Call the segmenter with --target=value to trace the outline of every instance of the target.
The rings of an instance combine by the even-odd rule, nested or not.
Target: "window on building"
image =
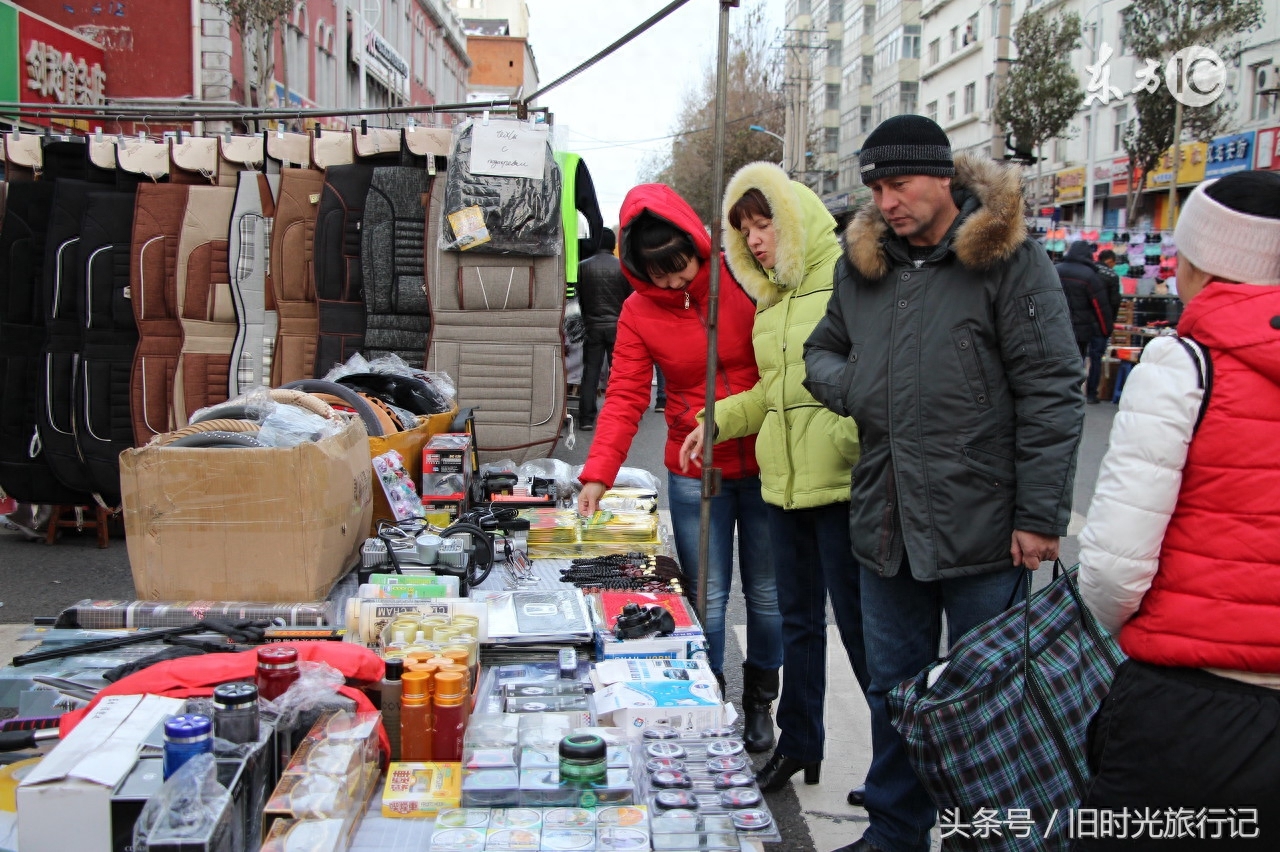
[[[842,42],[838,39],[828,40],[827,53],[827,59],[826,63],[828,67],[840,68],[843,64],[842,59]]]
[[[1133,24],[1132,18],[1133,14],[1132,7],[1123,10],[1119,13],[1118,42],[1117,55],[1126,55],[1132,53],[1132,49],[1129,44],[1129,39]]]
[[[934,39],[929,43],[928,50],[928,56],[927,60],[929,65],[937,64],[940,60],[940,39]]]
[[[799,0],[798,7],[798,13],[801,15],[811,15],[811,0]]]
[[[426,50],[426,26],[424,18],[418,18],[414,23],[412,59],[413,73],[418,83],[425,85],[427,73],[426,65],[427,61]]]
[[[946,120],[949,122],[954,121],[956,117],[956,92],[952,92],[947,95],[947,107]]]
[[[919,58],[921,54],[921,29],[920,25],[908,25],[903,27],[902,59],[915,58]]]
[[[835,193],[837,189],[837,174],[833,172],[826,172],[823,177],[822,186],[822,192],[825,194]]]
[[[1066,163],[1066,141],[1060,138],[1055,138],[1053,148],[1052,162],[1059,163]]]
[[[989,110],[994,108],[994,73],[988,73],[985,78],[985,89],[984,108]]]
[[[839,127],[824,127],[824,151],[827,153],[838,153],[839,147]]]
[[[285,30],[284,37],[287,48],[288,87],[293,91],[307,97],[311,95],[309,75],[310,67],[310,51],[307,34],[308,25],[305,4],[300,2],[295,5],[294,11]]]
[[[872,122],[873,118],[873,113],[874,107],[865,105],[860,107],[859,133],[863,135],[870,133],[873,128]]]
[[[1124,135],[1128,119],[1128,104],[1123,104],[1113,109],[1113,115],[1114,119],[1113,128],[1113,139],[1112,148],[1115,152],[1123,150],[1123,145]]]
[[[874,56],[864,54],[862,64],[862,85],[870,87],[873,83],[875,64]]]
[[[977,42],[979,37],[979,13],[975,13],[968,18],[966,23],[963,38],[963,45],[969,45]]]
[[[317,23],[315,35],[316,52],[314,98],[317,104],[323,106],[337,105],[337,64],[333,52],[334,29],[321,21]]]
[[[441,32],[433,27],[427,34],[427,78],[426,85],[427,89],[435,98],[437,102],[451,102],[444,97],[442,72],[439,45]]]
[[[843,18],[843,0],[829,0],[829,11],[828,18],[829,22],[838,23],[842,22]]]
[[[828,110],[839,110],[841,93],[840,84],[826,84],[826,99],[825,108]]]
[[[998,31],[999,19],[999,0],[991,0],[988,6],[988,22],[987,32],[994,34]]]
[[[900,114],[916,114],[918,101],[918,83],[911,81],[905,81],[900,84]]]
[[[1269,118],[1276,110],[1276,103],[1280,96],[1277,91],[1280,86],[1280,65],[1263,65],[1252,69],[1251,84],[1250,119],[1262,119]]]
[[[936,100],[929,102],[926,106],[925,115],[932,121],[937,122],[938,118],[938,103]]]
[[[954,54],[959,48],[959,40],[960,36],[959,31],[959,26],[950,28],[949,39],[949,53]]]
[[[863,29],[864,35],[871,35],[873,31],[876,13],[876,7],[873,3],[864,5],[863,24]]]
[[[969,115],[975,112],[976,106],[976,83],[971,82],[966,84],[963,90],[963,115]]]

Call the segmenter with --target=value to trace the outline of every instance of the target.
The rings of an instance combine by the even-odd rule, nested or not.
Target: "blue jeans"
[[[723,480],[720,494],[712,499],[711,510],[706,612],[703,628],[708,640],[711,666],[716,673],[723,670],[725,638],[725,612],[732,581],[733,547],[735,525],[738,533],[738,562],[747,613],[747,633],[746,664],[762,669],[777,669],[782,663],[781,617],[779,613],[773,561],[767,533],[766,505],[761,497],[758,477]],[[677,552],[682,570],[696,583],[699,570],[698,559],[701,502],[699,478],[681,476],[668,471],[668,497]]]
[[[777,747],[781,754],[807,763],[823,759],[825,732],[823,719],[826,679],[826,601],[829,593],[836,624],[859,686],[865,695],[870,683],[866,662],[860,595],[860,569],[850,550],[848,502],[807,509],[785,510],[768,505],[769,530],[777,574],[786,580],[778,585],[778,601],[782,616],[783,658],[783,683],[776,719],[781,732]]]
[[[867,698],[871,713],[873,757],[866,779],[866,806],[870,819],[864,836],[877,847],[898,852],[928,852],[930,830],[936,819],[936,809],[909,763],[902,738],[889,721],[886,694],[900,683],[918,674],[938,657],[942,616],[946,612],[949,642],[953,645],[965,632],[1001,613],[1012,601],[1020,601],[1024,569],[1015,567],[993,573],[925,582],[914,579],[905,558],[896,576],[885,578],[864,566],[860,577],[868,667],[872,678]]]

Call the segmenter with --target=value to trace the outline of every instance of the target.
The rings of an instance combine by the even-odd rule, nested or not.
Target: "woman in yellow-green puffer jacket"
[[[781,789],[792,775],[803,770],[805,783],[818,783],[824,743],[823,713],[826,649],[825,599],[829,593],[840,634],[858,681],[865,693],[868,682],[860,611],[859,568],[851,554],[848,524],[850,470],[858,458],[857,424],[823,407],[804,387],[803,344],[826,310],[841,249],[835,234],[836,223],[819,198],[805,185],[792,181],[775,165],[758,162],[743,167],[729,182],[724,201],[726,259],[734,277],[758,305],[751,338],[761,379],[751,388],[716,402],[714,440],[719,442],[758,433],[756,451],[776,568],[783,629],[785,683],[776,717],[781,733],[774,753],[757,778],[765,792]],[[743,701],[747,724],[768,714],[758,710],[777,697],[777,683],[745,670]],[[705,426],[699,425],[682,444],[681,464],[700,464]]]

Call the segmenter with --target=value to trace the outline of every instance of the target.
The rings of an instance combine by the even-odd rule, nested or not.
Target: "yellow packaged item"
[[[382,814],[386,817],[434,817],[440,810],[459,807],[461,797],[461,764],[456,762],[392,762],[388,768],[382,803]]]

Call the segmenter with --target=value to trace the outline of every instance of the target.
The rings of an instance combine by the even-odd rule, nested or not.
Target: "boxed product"
[[[637,733],[647,727],[668,726],[682,733],[694,733],[705,729],[727,727],[736,719],[736,712],[731,704],[721,704],[716,695],[715,685],[698,682],[648,682],[616,683],[594,692],[593,701],[598,724],[629,729]]]
[[[22,779],[16,793],[19,847],[30,852],[65,852],[72,849],[88,852],[113,852],[112,801],[115,789],[134,769],[141,747],[158,724],[182,711],[184,702],[180,699],[149,695],[121,695],[104,697],[56,747]]]
[[[444,762],[392,762],[388,767],[381,808],[384,817],[434,817],[439,811],[458,807],[461,796],[461,768],[458,763]]]
[[[128,551],[137,595],[141,599],[190,600],[310,601],[324,599],[334,584],[357,562],[372,516],[372,472],[367,435],[362,421],[354,418],[336,435],[286,448],[185,448],[153,444],[121,453],[120,472]]]
[[[432,437],[423,449],[422,480],[421,492],[424,500],[439,501],[462,500],[467,495],[472,475],[471,454],[471,435],[466,433],[441,433]]]

